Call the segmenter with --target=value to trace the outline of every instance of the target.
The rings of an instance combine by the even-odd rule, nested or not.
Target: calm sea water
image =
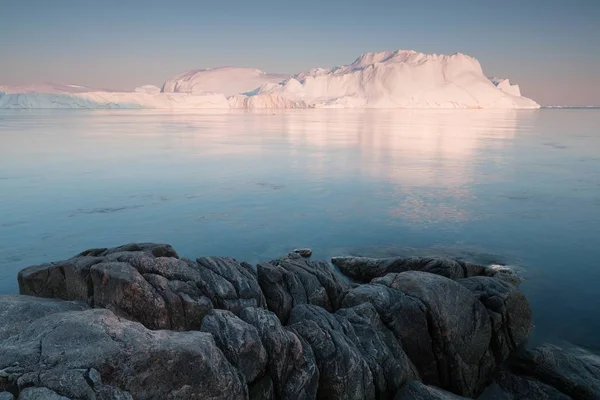
[[[546,110],[522,112],[454,111],[397,111],[317,110],[262,112],[205,112],[0,110],[0,293],[17,293],[16,271],[33,264],[70,257],[83,249],[139,241],[170,242],[183,256],[228,255],[254,263],[274,258],[298,246],[312,247],[318,259],[347,254],[377,255],[447,255],[484,263],[504,263],[520,269],[527,280],[522,287],[534,307],[535,340],[563,341],[600,349],[600,301],[600,110]]]

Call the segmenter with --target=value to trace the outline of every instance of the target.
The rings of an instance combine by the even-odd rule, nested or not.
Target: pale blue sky
[[[363,52],[403,48],[425,52],[446,53],[462,52],[474,56],[481,62],[486,74],[509,78],[520,85],[524,94],[543,104],[600,105],[600,0],[563,0],[449,1],[445,0],[381,1],[333,1],[307,0],[294,2],[266,0],[159,1],[117,0],[90,1],[78,0],[0,0],[0,84],[21,84],[43,82],[74,83],[104,88],[129,89],[142,84],[160,84],[172,75],[191,69],[226,65],[255,67],[272,72],[295,73],[317,66],[326,67],[350,63]]]

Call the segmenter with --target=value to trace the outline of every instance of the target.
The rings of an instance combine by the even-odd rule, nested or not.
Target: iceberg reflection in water
[[[16,272],[27,265],[69,257],[84,248],[138,241],[170,242],[183,256],[227,255],[251,262],[266,260],[298,247],[311,247],[317,259],[338,255],[448,254],[486,263],[506,263],[520,266],[528,280],[522,287],[533,304],[537,335],[555,336],[578,344],[600,347],[600,316],[595,308],[598,250],[594,240],[600,233],[600,135],[600,110],[485,111],[481,110],[285,110],[269,111],[211,110],[170,112],[162,110],[1,110],[0,121],[0,293],[17,292]]]

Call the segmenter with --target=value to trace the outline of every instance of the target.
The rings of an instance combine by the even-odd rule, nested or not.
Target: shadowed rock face
[[[425,385],[417,381],[412,381],[403,387],[394,398],[394,400],[456,400],[467,399],[464,397],[458,396],[435,387]]]
[[[472,292],[475,296],[487,309],[492,326],[492,336],[491,349],[498,363],[505,359],[521,345],[525,342],[530,333],[532,320],[531,309],[527,300],[517,287],[503,280],[482,276],[477,276],[456,281]]]
[[[60,396],[70,399],[188,398],[219,399],[447,399],[478,396],[493,379],[496,368],[527,339],[531,326],[529,303],[514,284],[511,273],[453,260],[422,258],[389,259],[337,258],[333,262],[353,279],[365,284],[350,284],[326,262],[308,260],[309,252],[292,253],[256,267],[225,257],[201,257],[194,261],[180,257],[170,245],[146,243],[87,250],[68,260],[26,268],[19,273],[19,286],[22,296],[0,296],[0,388],[24,398]],[[512,371],[514,379],[497,380],[499,386],[522,388],[526,383]]]
[[[240,318],[257,329],[268,356],[267,365],[267,374],[272,380],[275,398],[286,399],[315,399],[317,393],[319,377],[319,372],[317,368],[313,351],[309,344],[293,332],[282,326],[276,315],[268,310],[257,308],[246,308],[240,313]]]
[[[517,353],[510,359],[509,366],[510,371],[530,380],[537,386],[549,386],[571,398],[587,400],[600,399],[600,356],[593,354],[581,349],[573,349],[565,350],[557,346],[546,344],[530,350],[525,350]],[[500,380],[499,384],[510,392],[515,385],[505,383],[506,380]]]
[[[398,314],[410,320],[411,324],[395,321],[394,314],[388,317],[405,347],[411,350],[406,352],[421,374],[425,382],[438,385],[454,392],[472,396],[483,390],[491,373],[496,365],[490,352],[491,326],[485,307],[465,288],[452,280],[429,273],[410,271],[398,274],[390,274],[372,281],[373,286],[380,285],[385,286],[399,298],[400,302],[389,306],[395,307]],[[398,296],[397,291],[403,294]]]

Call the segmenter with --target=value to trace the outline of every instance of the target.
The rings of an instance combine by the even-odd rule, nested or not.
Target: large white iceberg
[[[452,55],[430,55],[408,50],[395,51],[363,54],[351,64],[329,69],[315,69],[299,74],[277,85],[266,84],[256,92],[256,96],[271,95],[275,94],[294,100],[302,101],[314,107],[361,108],[539,108],[538,104],[531,100],[521,96],[508,83],[497,86],[485,76],[477,59],[459,53]]]
[[[536,102],[521,95],[518,85],[511,85],[508,79],[487,78],[477,60],[464,54],[443,55],[418,53],[410,50],[393,51],[363,54],[349,65],[328,69],[318,68],[289,77],[279,74],[266,73],[257,69],[229,67],[190,71],[167,80],[163,85],[161,93],[157,93],[157,88],[149,86],[138,87],[134,92],[112,92],[79,90],[73,85],[67,85],[72,88],[41,91],[25,91],[3,90],[0,85],[0,108],[254,108],[488,108],[507,109],[540,108]]]

